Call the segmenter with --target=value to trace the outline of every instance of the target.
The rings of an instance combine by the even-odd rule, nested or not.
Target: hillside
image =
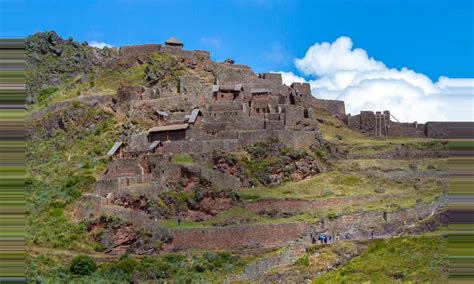
[[[425,137],[418,132],[410,137],[377,136],[366,128],[361,131],[349,126],[343,102],[314,99],[307,84],[283,85],[278,74],[255,74],[249,67],[231,62],[214,62],[207,51],[186,51],[179,45],[147,45],[98,49],[70,39],[63,39],[53,32],[34,34],[27,39],[28,63],[27,210],[28,275],[32,278],[49,282],[77,280],[87,283],[105,279],[119,282],[173,280],[178,282],[275,281],[303,283],[307,280],[322,281],[366,281],[368,277],[355,272],[365,269],[363,262],[374,262],[374,255],[383,254],[395,259],[394,251],[400,251],[401,260],[376,271],[379,281],[428,281],[432,279],[446,279],[446,246],[440,229],[446,224],[445,205],[447,190],[447,142]],[[85,254],[100,265],[83,275],[70,267],[71,260]],[[404,247],[421,254],[433,253],[436,264],[424,258],[411,259]],[[339,242],[317,245],[313,240],[322,234],[333,237],[340,236]],[[415,271],[401,269],[415,263],[421,267]]]

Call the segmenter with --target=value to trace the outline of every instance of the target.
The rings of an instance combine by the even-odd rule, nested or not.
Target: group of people
[[[329,234],[325,234],[313,235],[312,238],[312,243],[324,244],[336,242],[340,240],[339,232],[334,235]],[[350,234],[347,234],[343,236],[343,240],[347,239],[345,238]]]
[[[313,235],[312,238],[312,243],[321,244],[326,244],[336,242],[340,240],[341,238],[338,232],[334,235],[329,234],[325,234]],[[351,240],[352,237],[350,233],[347,233],[342,236],[342,240],[345,241]]]
[[[340,240],[341,239],[339,233],[337,233],[333,236],[332,234],[326,234],[312,235],[311,240],[313,244],[326,244],[336,242]],[[352,239],[352,235],[349,233],[347,233],[342,236],[342,240],[344,241],[348,241]],[[375,238],[375,232],[373,229],[370,233],[371,240]]]

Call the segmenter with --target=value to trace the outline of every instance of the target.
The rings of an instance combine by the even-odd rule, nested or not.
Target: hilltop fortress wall
[[[260,132],[283,133],[289,130],[302,130],[317,131],[315,115],[318,111],[324,110],[336,116],[347,124],[349,128],[372,136],[393,137],[448,138],[452,124],[447,122],[431,122],[424,124],[414,123],[402,123],[392,119],[389,112],[380,112],[364,111],[356,115],[346,115],[344,101],[318,99],[311,95],[311,89],[309,83],[294,83],[289,86],[283,85],[281,74],[269,73],[255,74],[247,65],[235,64],[232,59],[219,63],[211,61],[210,52],[198,50],[189,51],[171,46],[156,44],[134,46],[125,46],[120,49],[120,57],[127,58],[159,52],[172,55],[188,65],[205,64],[205,69],[209,70],[214,78],[214,83],[205,84],[193,75],[184,75],[180,77],[176,87],[177,93],[186,97],[162,94],[158,95],[153,89],[124,87],[118,93],[118,102],[129,102],[139,105],[141,100],[156,108],[162,105],[179,105],[182,110],[200,106],[205,123],[198,130],[190,128],[188,137],[196,145],[188,146],[186,142],[180,142],[173,146],[168,145],[166,149],[208,149],[212,145],[216,145],[220,149],[235,149],[254,142],[253,139],[242,138],[253,135],[245,132],[253,133],[254,137],[264,137]],[[286,137],[282,133],[279,137]]]
[[[364,133],[380,137],[413,137],[438,139],[465,138],[474,137],[474,132],[472,129],[472,123],[468,122],[427,122],[423,124],[415,122],[409,123],[405,123],[391,120],[393,117],[388,110],[383,112],[362,111],[360,114],[351,116],[350,113],[347,117],[347,123],[349,128]]]

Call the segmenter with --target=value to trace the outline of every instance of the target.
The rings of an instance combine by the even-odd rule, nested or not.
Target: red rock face
[[[118,254],[123,253],[127,251],[128,247],[136,241],[136,235],[130,225],[118,228],[115,232],[115,238],[113,242],[113,252],[114,252]]]
[[[216,198],[211,198],[207,197],[202,200],[200,204],[201,206],[201,211],[211,215],[215,215],[220,211],[226,210],[231,208],[232,206],[232,201],[228,198],[222,198],[224,197]]]
[[[293,182],[297,182],[302,180],[303,178],[303,176],[299,173],[295,172],[297,173],[290,174],[292,175],[290,177]]]

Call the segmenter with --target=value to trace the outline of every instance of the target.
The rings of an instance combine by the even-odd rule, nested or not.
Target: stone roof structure
[[[173,46],[182,46],[184,45],[183,42],[178,39],[174,36],[172,36],[172,37],[168,39],[165,43],[166,45]]]
[[[170,115],[168,113],[158,110],[155,112],[159,115],[168,117]]]
[[[107,156],[113,156],[121,146],[122,146],[123,142],[115,142],[114,144],[107,154]]]
[[[148,148],[148,150],[153,150],[157,147],[163,144],[161,142],[160,140],[155,140],[157,141],[153,141]]]
[[[180,130],[187,129],[189,126],[188,122],[183,124],[179,124],[167,125],[163,126],[153,127],[148,130],[148,133],[153,132],[172,131],[176,130]]]
[[[251,89],[251,93],[254,94],[269,93],[270,93],[270,90],[266,88],[253,88],[255,89]]]
[[[195,123],[197,118],[200,113],[201,113],[199,109],[193,109],[189,117],[188,122],[188,123],[193,124]]]

